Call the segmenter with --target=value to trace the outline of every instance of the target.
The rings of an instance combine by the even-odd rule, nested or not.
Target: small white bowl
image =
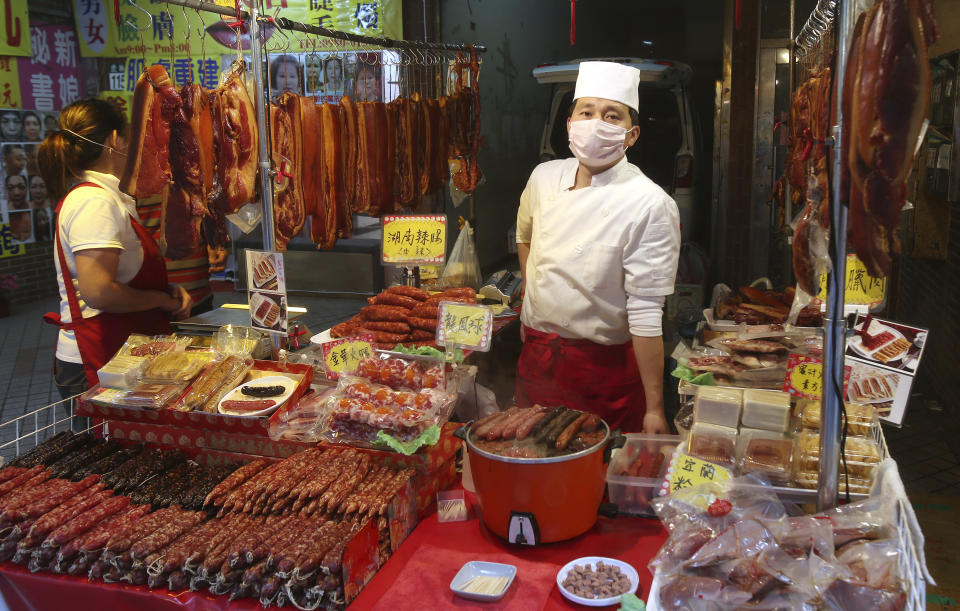
[[[450,589],[457,595],[468,599],[480,601],[496,601],[501,599],[509,589],[515,579],[517,571],[515,566],[507,564],[479,561],[466,562],[451,582]],[[470,579],[478,576],[493,577],[507,577],[508,581],[502,591],[498,594],[482,594],[467,592],[461,589]]]
[[[562,595],[570,601],[586,606],[599,607],[619,604],[622,595],[628,593],[635,593],[639,586],[639,576],[637,572],[631,565],[616,559],[604,557],[581,557],[570,562],[561,568],[557,575],[557,585]],[[597,599],[584,598],[576,595],[565,589],[562,584],[575,565],[585,566],[586,565],[595,570],[597,561],[601,561],[606,565],[617,566],[626,576],[630,582],[630,588],[625,592],[612,597]]]

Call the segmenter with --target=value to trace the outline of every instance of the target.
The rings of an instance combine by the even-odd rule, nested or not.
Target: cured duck
[[[172,178],[169,160],[169,146],[171,135],[171,122],[175,113],[181,107],[181,99],[163,65],[156,64],[148,67],[140,76],[135,87],[132,105],[131,133],[125,166],[118,185],[122,192],[139,199],[160,194]]]
[[[879,0],[862,18],[852,44],[844,82],[851,83],[850,97],[843,102],[849,107],[850,137],[843,142],[845,161],[849,174],[850,232],[854,249],[872,277],[883,277],[889,270],[891,253],[899,251],[899,240],[896,232],[907,195],[906,181],[928,107],[930,86],[928,47],[939,37],[931,0]]]

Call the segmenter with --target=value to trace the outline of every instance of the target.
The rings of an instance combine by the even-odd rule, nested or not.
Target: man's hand
[[[175,310],[171,311],[171,317],[175,320],[183,320],[189,317],[192,306],[192,300],[189,294],[183,287],[178,284],[170,284],[169,289],[171,297],[179,303],[179,307]]]
[[[645,415],[643,421],[643,433],[652,435],[657,434],[669,434],[670,430],[663,412],[661,411],[653,411],[655,412],[648,411]]]

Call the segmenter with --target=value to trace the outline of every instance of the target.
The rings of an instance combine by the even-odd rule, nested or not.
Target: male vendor
[[[662,386],[664,357],[661,320],[665,296],[673,292],[680,246],[678,206],[666,193],[626,159],[625,151],[639,139],[639,70],[613,62],[581,62],[571,115],[567,121],[570,148],[576,158],[550,161],[535,168],[522,195],[517,220],[518,253],[526,287],[522,311],[524,343],[517,370],[517,403],[523,407],[537,403],[547,406],[563,405],[599,414],[612,427],[628,432],[669,433],[664,413]]]

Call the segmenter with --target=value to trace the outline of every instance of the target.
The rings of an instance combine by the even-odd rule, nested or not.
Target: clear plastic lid
[[[161,409],[172,403],[178,398],[185,388],[184,384],[165,384],[141,383],[130,390],[120,392],[112,398],[112,403],[116,405],[154,409]]]
[[[252,367],[253,360],[231,354],[212,363],[196,380],[184,396],[177,402],[176,409],[183,411],[190,411],[202,409],[206,411],[216,411],[216,405],[225,394],[240,384]],[[218,397],[210,409],[203,409],[214,397]]]
[[[186,383],[196,377],[213,358],[215,354],[208,352],[171,351],[156,356],[147,368],[144,374],[144,381],[158,383]]]
[[[116,355],[97,372],[100,385],[105,387],[123,389],[130,389],[138,383],[148,363],[146,357],[136,357],[120,355]]]
[[[730,467],[735,466],[738,431],[734,428],[720,426],[702,422],[696,422],[691,429],[687,445],[687,454],[717,464]]]
[[[871,478],[882,457],[879,445],[871,439],[848,436],[845,442],[844,454],[849,475],[865,478]],[[820,448],[820,432],[804,431],[797,438],[795,443],[794,458],[795,470],[819,472]]]
[[[772,483],[783,484],[789,480],[793,450],[793,440],[782,433],[756,429],[742,429],[740,435],[738,448],[741,470],[745,473],[761,473],[767,476]]]
[[[697,390],[694,406],[694,417],[697,422],[703,422],[732,428],[736,428],[739,424],[742,401],[742,391],[738,389],[709,386],[700,386]]]
[[[133,333],[127,340],[118,353],[124,355],[153,357],[167,352],[184,350],[194,342],[194,338],[169,335],[149,337]]]
[[[845,407],[847,418],[847,434],[862,437],[867,437],[871,435],[873,428],[879,424],[879,417],[876,411],[872,406],[846,402]],[[801,424],[804,429],[819,430],[821,421],[821,404],[816,401],[807,401],[801,408]]]
[[[849,479],[849,490],[851,493],[864,494],[869,494],[871,490],[873,482],[872,472],[869,477],[862,477],[851,474],[848,479],[841,474],[838,479],[839,489],[841,493],[846,491],[846,484]],[[818,489],[819,485],[819,472],[815,470],[805,470],[796,472],[793,477],[793,481],[798,487],[806,489]]]
[[[784,432],[788,430],[790,424],[791,412],[790,398],[789,394],[781,391],[749,389],[743,391],[743,409],[741,417],[741,425],[752,428],[768,430],[778,432]]]

